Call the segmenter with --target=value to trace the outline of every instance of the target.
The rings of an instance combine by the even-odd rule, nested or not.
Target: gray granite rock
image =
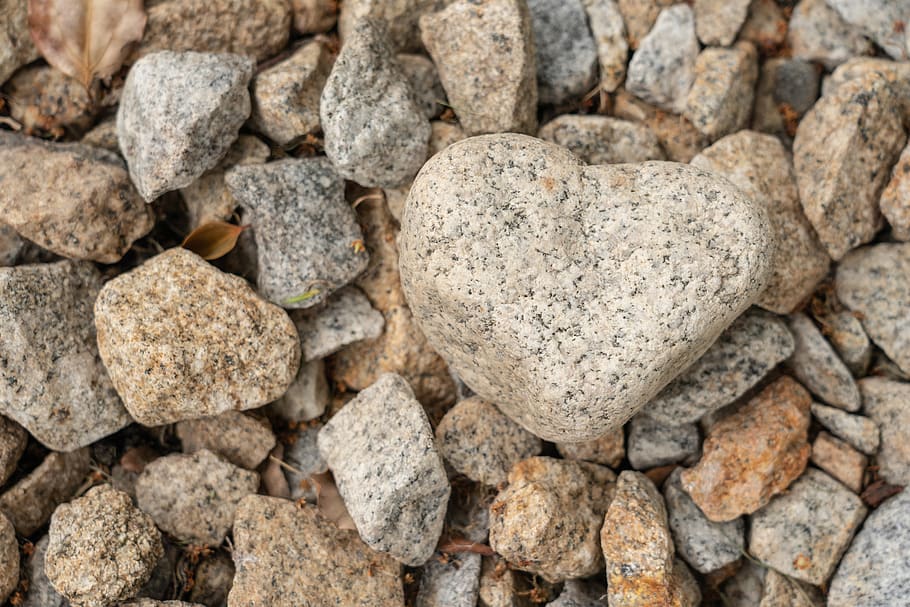
[[[879,207],[892,229],[893,238],[900,241],[910,241],[910,179],[906,178],[910,170],[910,146],[903,150],[899,159],[892,169],[891,177],[879,200]]]
[[[302,46],[284,60],[256,74],[251,83],[251,108],[250,123],[253,128],[281,146],[289,146],[320,127],[320,96],[332,66],[332,53],[321,40],[313,40]]]
[[[819,69],[813,63],[797,58],[792,58],[784,61],[775,72],[773,96],[778,103],[785,103],[798,115],[802,115],[809,110],[818,98],[820,79]]]
[[[825,607],[825,598],[818,587],[789,577],[769,568],[764,577],[760,607]]]
[[[424,55],[403,53],[397,55],[397,60],[402,71],[409,82],[416,101],[428,119],[432,119],[440,114],[447,103],[445,92],[439,79],[438,71],[433,61]]]
[[[910,523],[910,492],[904,491],[882,503],[868,518],[848,549],[831,581],[827,605],[831,607],[888,607],[910,601]]]
[[[229,605],[258,605],[274,607],[298,607],[309,604],[314,607],[345,606],[403,607],[404,602],[400,565],[387,555],[372,551],[359,539],[354,531],[340,530],[329,520],[321,516],[313,506],[305,505],[299,507],[289,500],[252,494],[243,499],[237,508],[233,530],[234,543],[233,556],[236,572],[228,600]]]
[[[787,32],[787,43],[794,57],[821,63],[828,69],[832,69],[854,56],[870,54],[871,45],[856,28],[845,22],[837,12],[824,0],[802,0],[794,7]]]
[[[457,471],[476,481],[493,486],[504,483],[512,466],[522,460],[540,453],[542,449],[541,440],[521,427],[504,415],[493,405],[475,396],[461,401],[445,414],[436,429],[436,439],[441,454]]]
[[[910,484],[910,443],[907,439],[910,428],[910,414],[907,404],[910,393],[910,384],[880,377],[868,377],[859,382],[865,412],[880,428],[880,447],[876,460],[881,476],[891,484],[904,486]]]
[[[39,54],[33,43],[29,32],[28,21],[27,0],[4,0],[0,5],[0,84],[4,83],[19,67],[39,58]]]
[[[601,90],[605,92],[614,92],[622,83],[625,78],[628,52],[628,43],[626,39],[626,30],[622,14],[616,0],[582,0],[591,32],[594,38],[598,60],[600,77],[599,84]]]
[[[536,54],[538,97],[541,104],[560,104],[579,99],[593,87],[597,74],[597,49],[586,19],[586,15],[582,0],[529,0],[527,4],[530,12]]]
[[[40,442],[51,449],[67,451],[92,443],[119,430],[132,422],[115,391],[98,351],[92,309],[102,283],[101,274],[88,262],[61,261],[55,263],[0,268],[0,361],[0,412],[21,424]]]
[[[744,523],[742,518],[720,523],[709,520],[683,489],[680,482],[681,469],[677,468],[664,483],[663,492],[668,515],[668,522],[678,555],[699,573],[708,574],[732,565],[742,557],[744,549]]]
[[[852,311],[859,314],[863,327],[870,338],[906,373],[910,373],[910,315],[907,310],[910,303],[910,244],[883,243],[859,249],[846,256],[838,268],[835,283],[838,299]]]
[[[23,576],[28,582],[28,590],[20,607],[71,607],[66,598],[59,594],[50,582],[45,572],[45,557],[49,539],[46,535],[34,544],[34,550],[22,566]]]
[[[794,161],[801,202],[806,214],[832,258],[838,261],[851,249],[872,239],[883,223],[878,204],[878,199],[889,178],[888,170],[896,161],[906,142],[897,100],[887,80],[879,74],[871,73],[864,77],[850,80],[819,100],[799,124],[793,146]],[[869,132],[876,132],[876,138],[864,136]]]
[[[328,465],[319,453],[317,439],[323,424],[313,423],[297,428],[293,435],[293,442],[286,446],[283,458],[290,468],[282,468],[288,483],[292,499],[298,499],[302,498],[312,503],[316,503],[317,494],[311,478],[315,474],[325,473],[328,469]]]
[[[379,2],[375,0],[351,0],[342,4],[338,22],[338,30],[342,40],[346,42],[359,22],[366,18],[382,20],[387,24],[389,42],[395,52],[415,52],[421,49],[419,22],[420,17],[447,6],[452,0],[383,0]]]
[[[264,297],[286,308],[306,308],[324,301],[328,295],[350,281],[366,268],[370,256],[362,246],[363,236],[354,211],[344,198],[344,181],[326,159],[289,159],[259,165],[238,166],[229,171],[225,178],[228,188],[247,212],[256,239],[258,262],[258,290]]]
[[[699,54],[693,69],[694,77],[686,99],[683,114],[702,133],[712,140],[740,130],[748,126],[752,113],[755,85],[758,78],[758,54],[751,42],[740,42],[730,48],[707,48]]]
[[[292,422],[299,422],[312,420],[323,414],[329,401],[330,393],[325,372],[325,366],[322,358],[302,363],[292,383],[281,397],[269,406],[270,411],[285,420]]]
[[[641,162],[649,160],[663,160],[665,156],[657,137],[648,127],[642,124],[600,115],[577,115],[565,114],[559,116],[542,126],[538,134],[539,138],[556,143],[567,148],[588,164],[607,164]]]
[[[586,461],[614,468],[618,467],[625,456],[625,449],[624,445],[625,437],[623,428],[619,427],[597,438],[587,441],[572,443],[556,443],[556,449],[564,459]]]
[[[150,426],[219,414],[227,410],[256,408],[278,398],[288,388],[298,369],[301,348],[295,327],[284,311],[260,298],[242,278],[224,273],[184,248],[173,248],[150,259],[142,265],[105,283],[94,305],[100,355],[126,407],[138,422]]]
[[[20,575],[20,562],[19,547],[15,530],[8,518],[0,513],[0,600],[5,601],[17,587]]]
[[[851,373],[809,317],[801,312],[788,317],[787,322],[795,343],[794,352],[787,362],[788,366],[803,385],[826,403],[851,412],[858,411],[861,403],[858,389]]]
[[[822,471],[810,468],[783,494],[777,496],[767,505],[752,515],[748,543],[751,554],[774,569],[793,578],[816,585],[826,584],[868,511],[861,499]]]
[[[810,458],[811,462],[847,487],[856,494],[861,494],[868,465],[868,458],[847,443],[823,431],[817,435],[813,443]]]
[[[228,411],[219,415],[178,422],[175,427],[177,436],[180,439],[184,453],[193,453],[203,449],[211,451],[238,466],[251,470],[257,468],[265,459],[276,443],[276,438],[267,422],[237,411]]]
[[[72,602],[84,607],[105,607],[133,597],[150,577],[153,569],[163,554],[161,535],[150,517],[135,507],[127,494],[116,490],[106,484],[90,489],[85,495],[58,507],[51,519],[45,565],[46,574],[56,590]]]
[[[607,607],[607,589],[605,585],[599,582],[592,581],[572,580],[567,580],[557,599],[548,603],[547,607]]]
[[[157,459],[147,465],[136,482],[136,495],[139,508],[151,516],[160,528],[178,540],[200,545],[216,546],[221,544],[232,525],[237,504],[247,495],[256,493],[259,486],[259,475],[233,465],[207,450],[199,450],[192,454],[171,454]]]
[[[729,184],[695,168],[669,163],[585,167],[566,149],[519,134],[476,137],[454,144],[428,161],[412,187],[399,241],[402,282],[411,309],[429,340],[470,387],[539,437],[562,442],[577,442],[598,437],[625,422],[670,380],[703,353],[727,325],[751,303],[766,284],[773,241],[766,215]],[[451,250],[471,250],[471,254],[452,259]],[[712,279],[719,272],[730,277],[722,282]]]
[[[346,405],[321,430],[318,439],[319,451],[333,472],[341,495],[364,541],[375,550],[387,552],[403,563],[416,566],[425,562],[432,554],[442,530],[450,487],[426,414],[405,380],[394,374],[385,374]]]
[[[383,22],[366,19],[359,22],[346,40],[323,89],[320,104],[320,116],[325,139],[325,152],[341,176],[367,187],[396,187],[413,178],[425,159],[430,130],[429,121],[415,100],[410,84],[393,54],[387,39]]]
[[[905,32],[905,23],[910,13],[910,3],[906,0],[826,0],[829,6],[835,10],[845,21],[870,38],[890,56],[898,60],[910,59],[908,52],[908,39]]]
[[[365,339],[376,339],[382,332],[385,323],[382,314],[372,307],[369,300],[360,289],[349,285],[330,295],[323,306],[303,312],[293,312],[291,316],[295,323],[300,337],[304,361],[311,361],[331,355],[347,345]]]
[[[872,359],[872,345],[860,321],[855,314],[848,310],[842,309],[837,311],[813,311],[813,315],[822,328],[823,333],[834,348],[843,362],[854,376],[862,376],[866,374]]]
[[[678,4],[662,10],[654,26],[638,47],[629,64],[625,85],[628,91],[644,100],[670,112],[680,113],[686,108],[688,95],[695,77],[696,60],[699,53],[699,45],[695,30],[695,23],[692,10],[687,4]]]
[[[414,602],[415,607],[475,607],[477,603],[481,568],[481,554],[462,553],[445,562],[432,559],[423,566],[419,589]]]
[[[624,19],[630,48],[637,49],[645,36],[649,33],[657,19],[661,10],[674,4],[674,0],[617,0],[618,7]]]
[[[755,385],[781,362],[788,358],[794,349],[794,340],[785,323],[773,315],[757,310],[749,310],[726,329],[705,354],[663,389],[643,410],[645,414],[665,424],[678,424],[692,422],[733,402]]]
[[[15,471],[27,444],[29,435],[23,427],[14,421],[4,416],[0,416],[0,485],[6,482]]]
[[[237,137],[237,131],[250,114],[250,99],[247,87],[254,70],[251,59],[237,55],[163,51],[145,56],[131,68],[121,96],[117,117],[117,131],[121,151],[128,164],[131,178],[145,201],[151,201],[166,192],[187,186],[218,163]]]
[[[846,441],[867,455],[873,455],[879,450],[880,438],[878,425],[869,417],[847,413],[841,409],[820,404],[812,403],[811,410],[813,415],[821,425],[827,428],[830,432]]]
[[[699,447],[699,434],[697,425],[693,423],[668,425],[658,421],[643,413],[639,413],[628,423],[627,457],[633,469],[643,471],[651,468],[685,461],[698,455]]]
[[[0,180],[4,185],[0,193],[0,222],[13,228],[22,236],[51,251],[65,257],[111,263],[118,262],[136,240],[148,233],[154,225],[154,211],[145,205],[131,184],[122,160],[111,152],[80,143],[62,144],[47,142],[2,131],[0,135]]]
[[[441,82],[462,127],[468,135],[495,132],[513,132],[532,133],[536,131],[538,94],[536,82],[537,67],[530,13],[526,2],[518,0],[487,0],[481,7],[468,0],[456,0],[439,12],[420,18],[421,38],[438,69]]]
[[[745,21],[747,16],[751,0],[695,0],[693,7],[697,34],[700,41],[707,46],[729,46],[734,40],[739,30]]]

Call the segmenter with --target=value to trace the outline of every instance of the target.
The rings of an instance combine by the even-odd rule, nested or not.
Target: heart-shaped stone
[[[410,307],[427,337],[470,388],[535,434],[552,441],[569,442],[593,439],[624,423],[712,344],[721,332],[754,301],[766,283],[776,244],[765,212],[724,179],[690,166],[667,162],[588,166],[562,147],[523,135],[499,134],[471,138],[455,144],[428,160],[412,186],[403,216],[400,244],[402,280]]]

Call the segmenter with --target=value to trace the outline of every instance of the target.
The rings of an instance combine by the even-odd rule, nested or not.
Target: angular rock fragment
[[[267,422],[237,411],[228,411],[217,416],[181,421],[176,424],[176,433],[182,444],[184,453],[192,453],[205,449],[219,455],[235,465],[251,470],[258,467],[275,445],[276,439]]]
[[[536,57],[537,71],[538,99],[541,104],[560,104],[575,99],[579,99],[593,87],[596,76],[597,50],[588,25],[582,0],[529,0],[527,4],[530,12]]]
[[[605,116],[564,114],[543,125],[538,134],[539,138],[556,143],[567,148],[589,164],[604,164],[640,162],[651,160],[663,160],[665,156],[657,137],[647,126]]]
[[[826,428],[833,434],[846,441],[867,455],[873,455],[879,450],[879,429],[876,423],[869,418],[859,415],[852,415],[840,409],[819,404],[813,402],[811,409],[813,416]]]
[[[910,485],[910,443],[907,439],[910,428],[910,410],[907,405],[910,394],[910,383],[900,382],[886,378],[870,377],[860,381],[859,385],[863,400],[865,413],[878,424],[881,435],[880,447],[876,460],[880,475],[889,483],[903,486]]]
[[[825,432],[820,432],[813,444],[810,459],[814,464],[842,483],[852,491],[858,494],[862,491],[864,478],[868,462],[867,458],[845,442],[832,436]]]
[[[629,44],[626,39],[626,30],[622,14],[616,0],[582,0],[587,16],[588,24],[594,37],[598,57],[600,77],[599,86],[602,91],[612,93],[621,85],[625,77]]]
[[[302,364],[296,376],[284,395],[269,406],[269,410],[274,414],[283,419],[292,422],[299,422],[308,421],[319,417],[324,413],[329,401],[330,393],[325,373],[325,366],[323,360],[318,359]]]
[[[294,312],[291,316],[295,322],[300,338],[304,361],[309,362],[331,355],[349,344],[366,339],[376,339],[383,333],[384,319],[381,313],[372,308],[369,300],[360,289],[351,286],[343,288],[333,294],[326,300],[325,305],[306,312]]]
[[[613,468],[618,467],[625,456],[625,449],[624,444],[625,438],[623,428],[618,428],[595,439],[577,443],[557,443],[556,447],[560,455],[565,459],[586,461],[607,466]]]
[[[750,4],[750,0],[696,0],[693,5],[697,35],[702,43],[708,46],[729,46],[734,40],[738,31],[746,19]]]
[[[669,425],[657,421],[645,414],[639,413],[629,423],[627,455],[633,469],[641,471],[651,468],[681,462],[698,455],[699,445],[699,435],[697,426],[693,423]]]
[[[813,310],[813,315],[822,328],[825,336],[837,352],[840,358],[854,376],[864,376],[869,367],[872,356],[872,348],[870,340],[857,316],[848,310],[830,311],[819,311]]]
[[[751,119],[755,85],[758,78],[758,56],[754,46],[747,42],[741,42],[730,48],[708,48],[701,52],[696,60],[693,70],[694,77],[686,98],[683,113],[697,129],[712,140],[745,128]]]
[[[840,15],[824,0],[801,0],[794,8],[787,30],[787,45],[793,51],[791,56],[821,63],[830,70],[854,56],[869,54],[871,50],[871,44],[853,27],[842,19]]]
[[[858,411],[860,407],[860,394],[852,375],[816,326],[805,314],[799,313],[788,317],[788,324],[796,345],[794,352],[787,364],[801,383],[828,404],[853,412]]]
[[[910,148],[905,148],[892,170],[891,177],[880,198],[879,203],[880,209],[883,215],[887,220],[892,229],[892,234],[895,239],[902,241],[910,241],[910,178],[906,177],[910,170]]]

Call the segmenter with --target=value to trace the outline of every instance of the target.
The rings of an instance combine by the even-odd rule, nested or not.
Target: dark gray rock
[[[597,49],[587,22],[585,10],[581,0],[528,0],[528,8],[530,12],[536,53],[538,96],[540,104],[561,104],[572,100],[577,101],[594,86],[597,70]]]
[[[70,607],[70,603],[66,598],[59,594],[50,582],[45,572],[45,557],[49,539],[46,535],[34,544],[34,550],[29,558],[23,565],[24,577],[28,582],[28,589],[21,607]]]
[[[802,115],[810,109],[817,99],[820,85],[820,72],[814,63],[798,58],[794,58],[783,61],[774,74],[773,98],[779,104],[784,103],[798,115]]]

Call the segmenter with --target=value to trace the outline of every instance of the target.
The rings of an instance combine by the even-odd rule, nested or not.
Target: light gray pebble
[[[604,116],[563,114],[542,126],[538,134],[539,138],[556,143],[567,148],[588,164],[630,163],[665,159],[665,155],[655,134],[644,124]]]
[[[384,319],[381,313],[373,308],[369,300],[360,289],[352,286],[346,286],[334,293],[328,298],[323,306],[291,314],[300,336],[304,361],[311,361],[329,356],[347,345],[361,340],[378,338],[383,331]]]
[[[582,0],[587,15],[588,23],[595,41],[598,59],[600,76],[599,86],[603,92],[613,92],[621,85],[625,78],[628,53],[625,24],[616,0]]]
[[[177,436],[180,439],[184,453],[192,453],[204,449],[211,451],[236,465],[249,470],[257,468],[265,459],[276,443],[276,439],[268,422],[238,411],[229,411],[216,416],[178,422],[175,427]]]
[[[298,499],[302,498],[312,503],[316,503],[317,493],[311,478],[314,474],[326,473],[328,466],[319,452],[317,440],[322,424],[313,423],[304,425],[296,430],[293,435],[293,442],[285,447],[283,459],[291,467],[282,469],[287,480],[291,495],[291,499]]]
[[[854,56],[869,54],[871,50],[871,45],[856,28],[845,22],[826,0],[802,0],[794,7],[787,32],[787,45],[791,50],[793,57],[821,63],[828,69],[832,69]]]
[[[815,318],[821,326],[825,335],[849,370],[857,377],[865,375],[871,362],[872,356],[872,345],[860,321],[854,313],[848,310],[826,311],[818,313],[812,312]]]
[[[407,382],[396,374],[385,374],[344,406],[320,431],[318,439],[319,451],[333,472],[341,495],[365,543],[375,550],[388,553],[401,562],[414,566],[422,564],[432,555],[442,530],[450,488],[441,456],[437,450],[427,416]]]
[[[695,17],[696,31],[701,42],[707,46],[730,46],[746,19],[751,0],[695,0],[693,7]]]
[[[556,105],[579,99],[593,88],[597,73],[597,49],[587,22],[585,10],[581,0],[528,0],[536,52],[538,95],[539,103]]]
[[[740,42],[729,48],[707,48],[699,54],[694,67],[694,78],[686,99],[683,114],[701,133],[714,140],[747,127],[752,114],[755,85],[758,78],[758,54],[751,42]]]
[[[835,435],[846,441],[867,455],[874,455],[878,450],[880,441],[878,425],[869,417],[847,413],[841,409],[813,402],[811,409],[813,416],[826,428]]]
[[[828,404],[853,412],[858,411],[861,404],[859,391],[851,373],[837,355],[835,351],[809,317],[802,313],[789,316],[787,322],[795,343],[795,349],[787,364],[803,385]]]
[[[673,463],[683,462],[697,455],[699,450],[699,434],[697,424],[689,423],[677,425],[667,425],[639,412],[628,424],[627,456],[633,469],[644,470]]]
[[[438,71],[433,61],[424,55],[403,53],[397,55],[397,60],[403,73],[409,82],[416,101],[428,119],[432,119],[439,115],[447,104],[445,92],[439,79]]]
[[[481,555],[473,553],[461,553],[445,563],[433,558],[423,566],[419,590],[415,599],[414,607],[475,607],[477,603],[481,568]]]
[[[59,594],[50,582],[45,572],[45,557],[49,539],[47,534],[34,544],[34,550],[29,558],[23,565],[24,577],[28,582],[28,590],[20,607],[70,607],[70,603],[66,598]]]
[[[910,383],[895,381],[887,378],[871,377],[860,380],[859,384],[863,399],[864,411],[880,428],[880,447],[876,460],[881,476],[890,483],[903,486],[910,485],[910,443],[907,439],[910,434],[910,410],[907,405],[910,394]]]
[[[906,60],[910,57],[905,27],[907,18],[910,17],[910,2],[906,0],[825,0],[836,12],[848,23],[870,38],[890,56],[898,60]]]
[[[132,65],[121,95],[117,118],[117,132],[121,151],[127,162],[132,179],[141,196],[149,203],[166,192],[187,186],[218,163],[236,138],[240,127],[250,114],[250,98],[247,86],[253,74],[253,61],[240,55],[163,51],[147,55]]]
[[[302,363],[295,378],[283,396],[268,406],[269,410],[274,414],[287,421],[298,422],[308,421],[321,416],[324,412],[329,401],[330,393],[325,371],[325,364],[321,358]]]

